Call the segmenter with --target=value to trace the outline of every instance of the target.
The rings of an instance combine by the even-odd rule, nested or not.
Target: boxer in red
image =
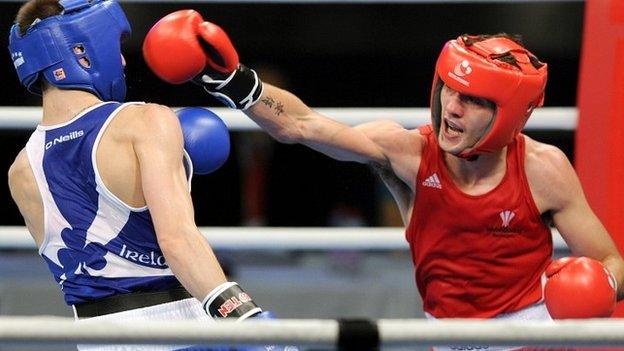
[[[424,310],[429,318],[466,318],[551,319],[543,294],[545,277],[548,303],[557,318],[579,317],[573,310],[580,305],[588,306],[582,317],[608,316],[615,303],[618,284],[624,279],[624,264],[607,231],[589,207],[574,169],[563,153],[555,147],[533,140],[520,132],[535,108],[542,106],[548,67],[511,35],[463,35],[446,43],[437,61],[431,96],[431,124],[411,131],[391,121],[380,121],[349,127],[316,112],[291,93],[262,82],[254,71],[240,64],[235,49],[221,28],[204,20],[194,10],[182,10],[169,15],[157,23],[146,37],[143,50],[147,63],[160,78],[175,84],[193,81],[232,108],[240,109],[277,140],[286,143],[300,143],[338,160],[365,163],[376,169],[396,200],[406,226],[406,237],[412,252],[417,286],[424,302]],[[552,263],[552,238],[545,218],[550,218],[577,257]],[[570,294],[579,289],[589,289],[592,294]],[[374,82],[369,88],[377,89],[384,82]]]

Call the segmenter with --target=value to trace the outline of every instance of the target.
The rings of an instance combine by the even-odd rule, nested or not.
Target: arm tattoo
[[[273,98],[267,96],[261,100],[262,102],[263,103],[270,108],[272,108],[275,101],[274,102]]]
[[[285,106],[280,102],[278,101],[275,108],[275,114],[278,116],[285,111],[284,110],[283,108]]]
[[[274,100],[272,97],[267,96],[261,100],[262,103],[270,109],[274,109],[276,111],[273,113],[277,116],[281,115],[284,111],[284,105],[282,102]]]

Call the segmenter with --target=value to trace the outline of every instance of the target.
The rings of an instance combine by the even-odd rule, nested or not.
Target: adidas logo
[[[423,185],[427,187],[431,187],[439,189],[442,189],[441,183],[437,174],[438,173],[434,173],[434,174],[430,176],[422,182],[422,186]]]

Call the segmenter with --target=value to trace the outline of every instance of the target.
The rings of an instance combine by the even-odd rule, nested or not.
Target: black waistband
[[[80,304],[74,305],[78,318],[86,318],[104,315],[124,311],[152,306],[164,303],[176,301],[192,297],[192,295],[182,287],[178,287],[169,290],[157,292],[137,292],[112,296],[101,299]]]

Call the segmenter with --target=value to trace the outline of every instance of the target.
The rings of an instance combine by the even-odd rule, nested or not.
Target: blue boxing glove
[[[263,346],[258,346],[237,348],[236,351],[299,351],[298,347],[290,345],[265,345]],[[265,311],[250,318],[256,319],[267,320],[272,320],[276,319],[274,313],[270,311]]]
[[[285,346],[270,345],[254,346],[248,345],[250,346],[222,346],[206,347],[198,346],[177,350],[175,351],[299,351],[299,347],[287,345]],[[250,317],[254,319],[271,320],[275,319],[274,313],[266,311]]]
[[[176,111],[182,127],[184,139],[184,147],[189,155],[193,165],[193,173],[198,174],[207,174],[213,172],[223,165],[229,156],[230,148],[230,141],[228,128],[225,124],[218,116],[208,109],[197,107],[187,107]]]

